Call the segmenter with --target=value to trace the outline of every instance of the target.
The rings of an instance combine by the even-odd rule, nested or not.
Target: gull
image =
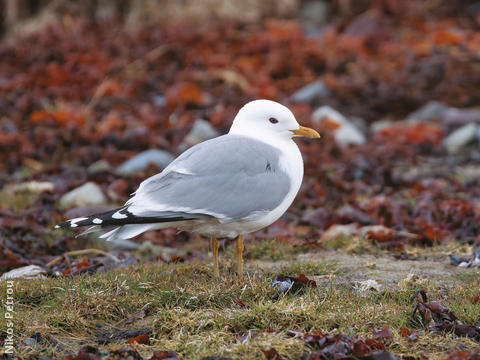
[[[56,228],[74,228],[91,225],[87,232],[109,226],[114,228],[99,237],[107,240],[131,238],[149,230],[171,227],[209,237],[213,258],[213,270],[215,278],[219,276],[218,253],[218,237],[236,238],[237,275],[242,277],[243,269],[244,234],[255,232],[272,224],[289,208],[298,192],[303,178],[303,160],[298,146],[292,139],[298,136],[317,138],[321,137],[315,130],[299,125],[293,114],[287,107],[271,100],[255,100],[244,105],[237,114],[228,133],[195,145],[181,154],[160,173],[144,180],[130,199],[121,207],[104,213],[71,219],[57,225]]]

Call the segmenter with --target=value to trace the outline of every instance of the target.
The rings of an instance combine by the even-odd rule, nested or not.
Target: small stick
[[[103,255],[108,257],[114,261],[116,263],[120,263],[120,260],[116,257],[115,256],[104,251],[99,249],[89,248],[91,249],[86,249],[70,251],[65,253],[64,254],[53,259],[45,265],[47,266],[45,267],[51,267],[60,261],[65,257],[70,256],[82,255],[91,253]]]

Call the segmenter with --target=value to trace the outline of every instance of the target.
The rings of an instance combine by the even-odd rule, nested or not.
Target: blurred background
[[[141,180],[162,170],[173,158],[192,145],[227,132],[237,110],[251,99],[266,98],[278,101],[291,108],[300,124],[316,128],[322,135],[321,141],[300,141],[307,173],[296,203],[279,222],[247,239],[273,239],[290,245],[357,249],[374,244],[407,259],[409,247],[451,242],[473,245],[479,241],[480,155],[478,147],[480,115],[480,2],[463,0],[321,0],[207,1],[125,0],[52,1],[6,0],[0,2],[0,197],[0,273],[28,264],[44,265],[56,255],[86,246],[85,240],[70,232],[53,231],[53,225],[67,218],[107,210],[126,201]],[[147,233],[132,241],[111,244],[116,251],[145,250],[154,260],[168,262],[206,256],[193,245],[208,246],[194,235],[167,230]],[[71,264],[57,264],[60,271],[72,271]],[[356,236],[359,241],[344,240]]]

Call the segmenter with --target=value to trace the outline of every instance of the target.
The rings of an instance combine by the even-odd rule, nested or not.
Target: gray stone
[[[156,106],[163,107],[165,106],[166,102],[165,96],[158,94],[156,95],[154,95],[152,101],[153,99],[153,102]]]
[[[107,203],[107,199],[98,185],[92,182],[89,182],[68,192],[61,197],[59,203],[61,208],[69,208],[79,206],[102,205]]]
[[[343,115],[339,112],[333,108],[327,105],[318,108],[313,112],[312,116],[312,120],[317,123],[320,123],[327,119],[331,120],[340,124],[347,123],[348,123],[348,119]]]
[[[151,162],[157,165],[162,169],[166,167],[174,158],[171,154],[163,150],[151,149],[140,153],[125,162],[119,166],[116,170],[117,174],[128,175],[144,170]]]
[[[107,172],[112,170],[112,168],[109,162],[105,160],[101,159],[93,163],[88,166],[87,171],[90,174],[94,174],[103,172]]]
[[[369,124],[362,118],[354,116],[352,116],[348,118],[349,122],[359,130],[362,134],[366,134],[368,132],[369,128]]]
[[[408,116],[406,120],[410,122],[420,121],[421,122],[427,122],[439,119],[440,120],[444,118],[445,112],[450,108],[442,102],[436,101],[431,101],[426,104],[417,110],[410,114]]]
[[[370,128],[372,132],[379,132],[385,129],[395,125],[401,124],[400,122],[396,122],[392,120],[386,119],[381,119],[383,120],[376,121],[371,123]]]
[[[300,11],[300,17],[302,25],[308,30],[322,27],[328,24],[329,20],[329,5],[327,1],[317,0],[315,1],[304,2]]]
[[[465,183],[476,181],[480,178],[480,166],[471,164],[472,165],[458,166],[456,169],[455,174],[459,179],[461,181]]]
[[[293,281],[287,278],[288,279],[283,280],[279,280],[277,279],[279,278],[275,277],[271,284],[271,287],[275,287],[278,286],[278,292],[281,293],[285,293],[289,291],[293,285]]]
[[[37,345],[37,340],[31,337],[29,338],[28,338],[23,341],[26,346],[28,346],[33,347]]]
[[[344,145],[351,145],[349,144],[357,145],[364,144],[366,141],[364,134],[349,120],[346,117],[336,110],[329,106],[323,106],[314,111],[312,115],[313,122],[320,124],[327,120],[338,124],[338,128],[334,129],[334,138],[337,143]]]
[[[208,121],[201,119],[196,119],[190,132],[185,137],[184,141],[187,145],[191,146],[212,138],[219,136],[220,134]]]
[[[345,124],[347,125],[343,125],[335,131],[334,137],[337,143],[345,145],[351,145],[349,144],[357,145],[364,144],[366,141],[365,136],[354,126],[350,124]]]
[[[406,120],[408,123],[415,122],[429,122],[434,120],[438,120],[443,124],[449,126],[462,126],[473,122],[480,123],[480,110],[473,108],[458,108],[450,107],[438,101],[431,101],[419,109],[409,115]]]
[[[137,243],[126,239],[113,239],[115,240],[110,240],[105,242],[107,246],[109,246],[112,250],[127,251],[136,251],[140,246],[141,245]]]
[[[480,123],[480,111],[474,108],[467,108],[463,109],[453,108],[449,108],[445,113],[443,119],[443,124],[450,126],[460,126],[474,122],[476,123]]]
[[[475,140],[477,133],[478,127],[479,126],[473,123],[465,125],[451,133],[448,137],[443,140],[443,144],[449,153],[455,153],[474,140]]]
[[[301,88],[294,93],[291,97],[292,101],[302,103],[307,103],[319,96],[325,96],[330,94],[329,90],[322,80],[318,80]]]

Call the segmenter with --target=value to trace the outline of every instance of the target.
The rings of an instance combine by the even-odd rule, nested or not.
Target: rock
[[[36,265],[30,265],[18,268],[17,268],[3,274],[0,279],[26,278],[27,279],[42,278],[46,278],[46,270]]]
[[[109,162],[105,160],[102,159],[97,161],[93,163],[88,166],[87,171],[90,174],[95,174],[103,172],[108,172],[112,170],[112,168]]]
[[[97,205],[103,205],[107,203],[107,199],[98,185],[92,182],[88,182],[79,187],[76,188],[63,195],[60,199],[59,203],[61,208],[68,208],[80,206]]]
[[[152,99],[154,104],[159,107],[164,107],[166,105],[166,101],[165,96],[164,96],[161,94],[157,94],[152,97]]]
[[[113,239],[115,240],[110,240],[105,242],[107,246],[109,246],[112,250],[127,251],[135,251],[140,248],[140,244],[137,243],[126,239]]]
[[[303,103],[301,102],[307,103],[319,96],[326,96],[330,94],[329,90],[323,81],[319,80],[314,82],[303,87],[295,92],[291,97],[292,101]]]
[[[435,120],[440,120],[444,118],[445,112],[450,108],[442,102],[436,101],[431,101],[426,104],[417,110],[407,116],[406,120],[409,122],[429,122]]]
[[[431,101],[419,109],[412,113],[406,118],[406,122],[410,123],[415,122],[429,122],[437,120],[443,124],[449,126],[462,126],[473,122],[480,123],[480,110],[473,108],[458,108],[450,107],[438,101]]]
[[[55,187],[54,183],[48,182],[28,181],[30,182],[25,182],[8,186],[7,191],[18,192],[26,192],[24,191],[35,193],[41,193],[45,191],[53,191]]]
[[[133,157],[122,164],[116,169],[116,173],[123,175],[129,175],[138,172],[143,171],[151,162],[157,165],[162,169],[166,167],[170,162],[174,160],[173,156],[167,152],[162,150],[153,149],[142,152]]]
[[[366,143],[366,139],[362,132],[355,126],[343,115],[329,106],[322,106],[316,110],[312,115],[312,119],[314,122],[319,124],[327,122],[327,126],[334,128],[334,137],[337,143],[344,145],[350,145],[348,144],[358,145]]]
[[[277,291],[279,292],[277,293],[285,293],[289,291],[292,287],[293,285],[293,281],[290,279],[278,280],[277,277],[275,277],[271,284],[271,287],[278,287]]]
[[[369,125],[364,119],[359,117],[352,116],[348,118],[349,122],[355,127],[363,134],[367,133],[367,132],[369,129]]]
[[[476,109],[472,108],[463,109],[453,108],[449,108],[445,113],[443,119],[443,123],[448,126],[462,126],[473,122],[479,124],[480,122],[480,111]]]
[[[357,128],[350,124],[345,124],[336,130],[334,136],[335,140],[339,143],[345,145],[353,144],[356,145],[364,144],[366,141],[365,137]]]
[[[443,144],[449,153],[455,153],[457,152],[466,145],[473,141],[477,137],[478,125],[472,123],[469,124],[465,125],[451,133],[448,137],[443,140]]]
[[[456,168],[455,175],[459,178],[461,182],[466,183],[477,181],[480,177],[480,166],[476,165],[466,165],[464,166],[459,166]],[[450,171],[450,175],[451,173],[451,167],[449,167]]]
[[[349,237],[358,233],[360,227],[356,224],[341,225],[337,224],[338,225],[333,225],[329,227],[327,231],[320,237],[320,242],[324,243],[334,241],[334,242],[343,240],[345,237]]]
[[[387,119],[383,119],[383,120],[376,121],[371,123],[370,128],[372,132],[378,132],[383,131],[381,130],[397,125],[402,123],[391,120]]]
[[[28,338],[24,340],[23,341],[26,346],[28,346],[33,347],[37,345],[37,340],[35,338],[31,337]]]
[[[189,146],[192,146],[199,143],[212,138],[219,136],[220,134],[208,121],[201,119],[196,119],[190,132],[186,136],[183,142]]]
[[[317,29],[324,26],[328,24],[329,18],[329,5],[327,1],[317,0],[315,1],[303,2],[299,15],[300,19],[303,26],[306,30]]]
[[[312,120],[317,123],[320,123],[326,120],[329,120],[340,125],[345,124],[343,123],[348,123],[348,119],[343,115],[339,112],[333,108],[327,105],[318,108],[313,112],[312,116]]]

